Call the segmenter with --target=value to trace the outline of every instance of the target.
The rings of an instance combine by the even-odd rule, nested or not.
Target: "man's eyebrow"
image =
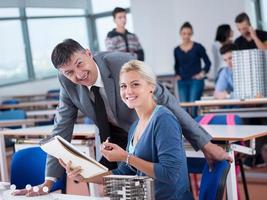
[[[79,59],[78,57],[74,63],[76,65],[79,60]]]

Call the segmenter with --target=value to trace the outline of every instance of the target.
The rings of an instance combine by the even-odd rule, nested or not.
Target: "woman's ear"
[[[155,92],[155,88],[157,88],[153,85],[152,84],[150,91],[150,93],[154,93]]]

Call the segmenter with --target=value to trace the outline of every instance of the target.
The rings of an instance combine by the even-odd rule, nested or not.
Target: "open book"
[[[74,168],[80,166],[82,170],[81,175],[85,178],[87,179],[107,172],[108,170],[109,169],[99,163],[94,159],[85,155],[85,154],[78,149],[60,136],[55,136],[48,139],[45,139],[40,142],[40,147],[48,154],[57,158],[61,158],[65,163],[72,162],[72,166],[70,167]]]

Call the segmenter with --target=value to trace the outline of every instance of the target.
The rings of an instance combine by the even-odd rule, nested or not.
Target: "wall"
[[[146,62],[153,67],[156,75],[173,74],[173,48],[179,44],[179,28],[184,21],[190,21],[194,28],[194,40],[203,44],[206,48],[209,55],[210,55],[210,48],[215,36],[215,32],[218,25],[224,23],[230,23],[235,33],[235,38],[238,34],[234,23],[234,19],[237,14],[243,11],[253,14],[251,10],[251,4],[252,0],[169,0],[131,0],[131,10],[133,18],[134,28],[135,32],[140,39],[145,51]],[[35,81],[31,83],[22,84],[0,88],[0,96],[40,93],[43,93],[50,89],[58,87],[58,82],[55,78],[41,81]]]
[[[173,50],[180,42],[179,33],[179,28],[185,21],[189,21],[193,25],[194,31],[194,40],[201,43],[205,46],[209,56],[212,43],[214,40],[217,26],[223,23],[229,23],[233,28],[235,37],[239,35],[237,32],[234,21],[235,16],[241,12],[245,11],[249,13],[251,12],[249,9],[251,0],[234,0],[236,1],[228,0],[156,0],[158,1],[150,0],[132,0],[131,5],[134,24],[134,29],[141,41],[146,53],[146,62],[154,68],[156,74],[170,74],[174,73],[173,68],[174,63]]]
[[[37,80],[32,82],[28,82],[20,84],[12,85],[13,86],[0,87],[0,100],[1,102],[1,98],[6,96],[32,94],[44,94],[50,89],[58,89],[59,87],[59,83],[57,79],[58,78],[52,78],[48,79],[42,80],[37,81]]]

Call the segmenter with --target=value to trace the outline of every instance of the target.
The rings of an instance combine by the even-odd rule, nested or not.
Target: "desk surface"
[[[2,195],[3,200],[73,200],[71,199],[80,200],[109,200],[109,198],[107,197],[91,197],[87,196],[73,195],[62,194],[52,193],[48,195],[41,196],[35,197],[15,196],[12,196],[10,191],[4,191]]]
[[[26,111],[26,113],[27,117],[31,117],[42,116],[46,115],[47,117],[47,115],[52,116],[56,114],[56,110],[54,109],[50,109],[52,110],[40,110]]]
[[[213,138],[213,140],[222,141],[245,141],[250,140],[254,138],[262,137],[267,135],[267,126],[263,125],[236,125],[232,126],[228,125],[202,125],[202,126]]]
[[[47,122],[51,120],[51,118],[37,118],[39,119],[35,118],[37,119],[22,119],[6,120],[0,120],[0,127],[12,127],[16,126],[31,125],[35,125],[35,123],[40,122]]]
[[[230,141],[244,141],[249,140],[255,138],[262,137],[267,135],[267,126],[261,125],[236,125],[232,126],[228,125],[201,125],[213,138],[213,140]],[[8,129],[0,131],[0,134],[8,136],[16,136],[21,135],[26,136],[47,135],[51,133],[53,129],[53,125],[49,125],[47,126],[42,126],[26,128],[14,129]],[[93,137],[95,136],[95,133],[98,133],[98,128],[94,125],[79,124],[75,124],[73,134],[74,135]]]
[[[186,102],[180,103],[181,107],[185,107],[202,106],[217,106],[234,105],[262,105],[267,104],[267,98],[260,98],[256,99],[247,99],[243,100],[237,99],[233,99],[215,100],[204,100],[192,102]]]
[[[42,135],[44,136],[49,135],[52,131],[54,126],[53,125],[50,125],[46,126],[42,126],[26,128],[14,129],[8,129],[0,131],[0,134],[8,136],[20,136],[18,135],[27,136],[38,136]],[[95,137],[95,133],[98,133],[98,129],[95,125],[79,124],[75,124],[73,134],[75,136],[85,136],[91,138]]]
[[[60,101],[54,100],[49,100],[45,101],[40,101],[28,102],[24,102],[17,104],[12,104],[0,105],[0,109],[10,109],[23,108],[36,107],[40,107],[57,106],[59,102]]]

